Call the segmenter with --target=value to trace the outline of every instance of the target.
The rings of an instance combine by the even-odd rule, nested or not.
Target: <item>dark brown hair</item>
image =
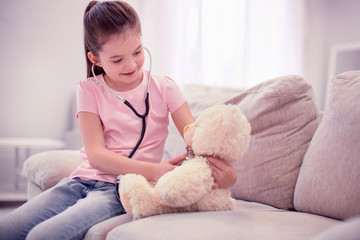
[[[134,29],[141,33],[141,27],[139,18],[135,10],[127,3],[120,1],[105,1],[101,2],[97,1],[91,1],[85,10],[83,23],[84,25],[84,35],[85,53],[87,65],[87,77],[91,77],[92,73],[91,68],[92,64],[87,55],[88,52],[92,52],[97,58],[99,52],[112,35],[116,34],[120,34],[130,29]],[[104,73],[104,69],[96,65],[94,70],[96,75]]]

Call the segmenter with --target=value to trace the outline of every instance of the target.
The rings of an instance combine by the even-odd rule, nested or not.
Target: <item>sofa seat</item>
[[[306,239],[310,239],[327,228],[331,227],[340,221],[333,219],[312,214],[289,211],[279,209],[263,204],[238,200],[237,201],[236,209],[232,211],[185,213],[159,215],[141,219],[122,225],[124,219],[129,219],[127,215],[113,218],[111,221],[119,221],[119,226],[115,228],[107,234],[107,240],[124,239],[133,239],[142,240],[155,239],[159,240],[164,239],[180,240],[187,239],[198,240],[208,239],[242,239],[261,240],[265,239],[269,240],[290,239],[295,240]],[[94,229],[90,229],[85,239],[93,239],[94,236],[98,237],[102,234],[96,231],[96,225]],[[163,231],[163,229],[171,229],[171,231]]]

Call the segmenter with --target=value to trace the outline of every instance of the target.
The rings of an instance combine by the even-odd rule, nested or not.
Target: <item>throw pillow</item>
[[[293,197],[295,185],[303,158],[309,144],[318,125],[319,117],[319,113],[314,98],[314,94],[311,85],[300,76],[290,75],[273,79],[262,83],[250,89],[227,102],[233,104],[237,104],[248,119],[252,128],[250,145],[248,150],[243,157],[235,166],[238,173],[238,179],[236,184],[232,188],[233,197],[245,200],[263,203],[279,208],[286,209],[293,209]]]
[[[296,210],[318,214],[340,219],[348,218],[360,214],[360,145],[360,71],[352,71],[339,75],[334,79],[322,121],[317,130],[306,154],[303,163],[296,186],[294,201]]]
[[[81,162],[80,154],[79,150],[51,150],[49,151],[41,152],[31,156],[25,161],[23,167],[23,171],[26,176],[28,180],[38,185],[41,189],[45,190],[57,184],[61,179],[70,175]]]

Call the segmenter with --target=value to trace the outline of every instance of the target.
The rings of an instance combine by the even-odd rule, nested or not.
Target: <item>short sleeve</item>
[[[173,113],[180,107],[185,103],[186,99],[182,91],[175,81],[172,79],[168,77],[164,77],[164,83],[166,87],[166,98],[167,102],[168,110],[171,114]]]
[[[79,112],[89,112],[93,113],[98,114],[98,110],[96,100],[96,95],[91,86],[87,81],[88,80],[80,81],[77,87],[77,110],[76,115],[77,117]]]

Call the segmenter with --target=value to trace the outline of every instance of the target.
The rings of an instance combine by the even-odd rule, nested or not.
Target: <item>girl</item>
[[[85,50],[87,55],[88,79],[79,83],[77,92],[78,104],[77,115],[84,148],[80,151],[83,162],[69,177],[62,180],[54,187],[36,197],[11,213],[4,219],[0,221],[0,239],[82,239],[90,227],[109,218],[125,213],[118,198],[115,185],[117,175],[131,173],[141,174],[151,181],[156,181],[165,173],[174,169],[176,164],[185,158],[187,154],[161,162],[167,133],[169,111],[177,128],[181,134],[184,127],[194,121],[185,98],[174,81],[165,76],[149,76],[149,72],[142,69],[144,62],[144,49],[141,42],[141,29],[139,19],[134,9],[124,2],[119,1],[103,2],[91,1],[86,9],[84,17],[84,30]],[[231,166],[214,157],[209,157],[215,181],[215,187],[230,187],[235,183],[237,174]],[[144,121],[136,115],[135,111],[140,115],[147,112],[146,104],[150,108]],[[149,83],[149,94],[145,94]],[[125,103],[117,98],[126,99]],[[139,144],[138,149],[133,147]],[[143,140],[139,139],[143,134]]]

